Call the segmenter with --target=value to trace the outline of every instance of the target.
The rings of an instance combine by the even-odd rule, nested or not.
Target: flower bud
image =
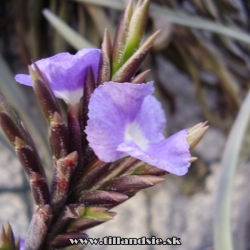
[[[60,110],[55,97],[49,85],[41,74],[41,73],[35,63],[34,64],[36,68],[35,71],[30,65],[29,68],[29,72],[31,76],[33,84],[33,87],[42,110],[47,121],[50,123],[55,112],[59,113],[60,115]]]
[[[202,138],[206,132],[208,130],[209,126],[207,126],[207,122],[203,122],[205,123],[200,123],[187,130],[187,137],[186,139],[190,147],[190,150],[194,148]]]

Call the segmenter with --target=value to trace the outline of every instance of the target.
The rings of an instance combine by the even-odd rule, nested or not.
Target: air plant
[[[69,238],[84,238],[88,237],[84,231],[112,219],[115,214],[110,209],[124,202],[140,190],[150,187],[164,180],[163,176],[169,173],[179,175],[184,175],[196,157],[191,157],[190,151],[199,141],[208,129],[207,123],[200,123],[189,129],[185,129],[165,139],[163,133],[166,123],[166,119],[160,103],[152,94],[154,90],[153,82],[144,83],[148,71],[137,74],[138,69],[150,50],[157,35],[158,31],[142,42],[143,34],[145,29],[150,1],[139,1],[134,8],[133,1],[129,2],[120,22],[112,45],[108,31],[105,30],[101,49],[84,49],[79,51],[74,55],[67,53],[61,53],[52,57],[33,62],[29,67],[29,75],[19,74],[15,77],[17,82],[33,87],[38,101],[48,125],[48,134],[52,152],[53,166],[53,182],[49,185],[38,151],[28,131],[4,99],[0,97],[0,124],[4,133],[14,148],[21,163],[29,179],[35,205],[34,212],[25,241],[25,246],[20,245],[20,240],[15,240],[9,224],[2,231],[2,244],[0,249],[23,249],[27,250],[50,249],[62,249],[71,245]],[[67,121],[63,117],[63,112],[58,105],[57,98],[62,99],[67,105]]]

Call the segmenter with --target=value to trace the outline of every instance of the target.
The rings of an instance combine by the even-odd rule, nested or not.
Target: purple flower
[[[44,59],[42,59],[36,62],[37,65],[46,78],[51,87],[52,90],[57,98],[63,99],[66,103],[73,106],[78,103],[83,94],[84,81],[87,70],[88,67],[92,67],[93,73],[94,71],[95,80],[97,80],[98,69],[99,65],[100,55],[101,53],[99,49],[84,49],[79,51],[74,55],[67,53],[61,53],[57,55]],[[25,85],[32,86],[32,81],[30,75],[23,74],[19,74],[15,76],[15,80],[20,83]],[[34,69],[34,65],[30,66]]]
[[[153,81],[146,84],[121,83],[111,82],[106,82],[97,88],[92,95],[90,100],[87,126],[85,131],[90,145],[100,160],[107,162],[112,162],[128,155],[132,156],[159,168],[174,174],[180,175],[184,175],[187,171],[190,164],[190,158],[189,145],[186,139],[187,135],[187,130],[183,130],[166,139],[163,137],[163,132],[166,122],[165,115],[160,103],[152,94],[154,90]]]

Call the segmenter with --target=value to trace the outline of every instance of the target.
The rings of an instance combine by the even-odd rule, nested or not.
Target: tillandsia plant
[[[153,82],[144,83],[148,70],[136,75],[141,64],[147,55],[158,33],[158,31],[142,43],[142,39],[146,23],[150,0],[136,2],[136,6],[130,1],[119,24],[113,44],[106,29],[101,49],[82,49],[74,55],[67,53],[61,53],[52,57],[33,62],[29,67],[29,75],[20,74],[15,77],[17,82],[33,87],[48,125],[48,131],[52,152],[54,173],[50,189],[38,152],[32,139],[25,127],[1,96],[0,103],[0,120],[1,126],[9,141],[15,149],[21,163],[28,176],[35,204],[35,209],[24,244],[23,240],[15,240],[9,223],[2,231],[2,244],[0,249],[23,249],[27,250],[50,249],[62,249],[70,246],[69,238],[88,238],[84,231],[90,228],[112,219],[115,213],[109,210],[132,197],[139,190],[150,187],[164,180],[162,176],[168,173],[183,175],[187,172],[191,162],[198,158],[190,156],[190,151],[199,141],[203,136],[208,128],[207,123],[200,123],[189,129],[184,129],[165,140],[163,133],[166,123],[165,115],[160,103],[152,94],[154,90]],[[67,122],[63,117],[56,98],[64,100],[67,106]]]

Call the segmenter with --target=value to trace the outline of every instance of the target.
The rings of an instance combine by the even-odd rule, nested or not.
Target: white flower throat
[[[149,142],[147,138],[145,136],[139,125],[135,122],[133,122],[128,124],[125,130],[125,141],[133,141],[139,147],[143,150],[145,150],[148,148]]]

